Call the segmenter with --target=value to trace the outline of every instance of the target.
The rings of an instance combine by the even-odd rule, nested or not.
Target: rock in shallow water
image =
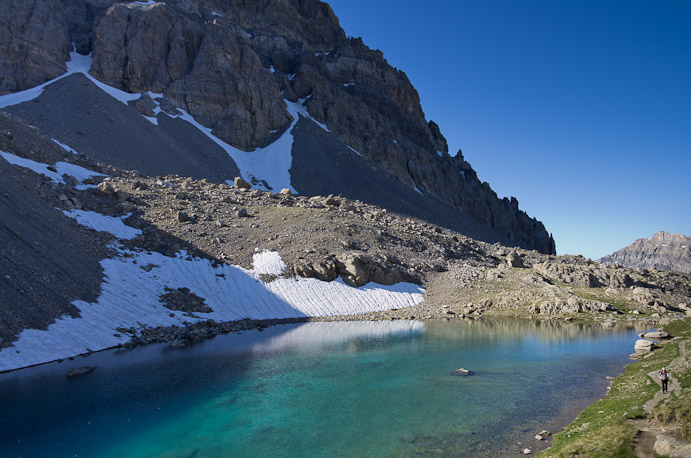
[[[450,372],[450,375],[457,376],[469,376],[474,375],[474,372],[463,368],[460,368]]]
[[[95,370],[97,368],[94,366],[84,366],[86,367],[74,368],[72,369],[67,372],[66,376],[69,378],[75,377],[81,375],[87,374]]]

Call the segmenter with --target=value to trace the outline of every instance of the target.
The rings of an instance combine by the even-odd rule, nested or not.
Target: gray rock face
[[[66,62],[69,49],[69,29],[68,22],[62,11],[59,0],[6,0],[0,8],[0,41],[2,48],[0,55],[0,94],[20,91],[40,84],[58,76],[66,71]]]
[[[691,273],[691,237],[678,234],[671,234],[664,232],[658,232],[649,239],[638,239],[632,244],[612,254],[599,259],[604,263],[613,263],[628,267],[653,268],[657,269]]]
[[[14,8],[5,9],[5,32],[0,32],[0,44],[7,49],[0,72],[0,91],[15,91],[39,84],[62,73],[70,41],[83,53],[93,52],[92,75],[105,83],[127,91],[164,93],[168,112],[181,107],[225,141],[247,152],[265,145],[292,122],[284,101],[303,99],[311,117],[324,124],[343,143],[363,154],[363,162],[377,167],[402,184],[448,204],[489,229],[523,247],[555,254],[554,242],[541,223],[520,210],[516,199],[499,199],[487,183],[481,182],[460,151],[453,157],[448,154],[448,146],[436,123],[425,119],[417,92],[403,72],[390,66],[380,51],[371,50],[359,39],[347,39],[329,5],[317,0],[272,0],[221,2],[214,0],[171,0],[148,5],[110,0],[51,0],[47,1],[14,2],[23,26],[17,29],[10,19],[17,15]],[[134,107],[142,113],[152,114],[145,98]]]

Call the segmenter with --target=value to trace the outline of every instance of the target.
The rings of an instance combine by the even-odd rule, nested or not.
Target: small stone
[[[526,449],[523,449],[522,453],[525,455],[529,455],[533,453],[532,449],[528,448],[524,448]]]
[[[236,214],[237,214],[238,217],[247,217],[248,215],[248,213],[246,209],[245,208],[242,208],[238,209]]]
[[[177,214],[177,221],[180,222],[185,222],[189,221],[189,217],[187,213],[183,211],[179,211]]]

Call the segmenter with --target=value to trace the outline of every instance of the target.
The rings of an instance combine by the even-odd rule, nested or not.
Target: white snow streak
[[[351,147],[346,145],[348,148],[359,156],[362,157],[364,157],[361,153]]]
[[[67,69],[66,73],[36,87],[15,93],[0,96],[0,108],[3,108],[32,100],[40,96],[45,87],[67,76],[77,73],[81,73],[101,89],[116,99],[126,104],[131,100],[135,100],[140,97],[140,94],[131,94],[111,87],[101,82],[94,78],[88,73],[91,67],[92,60],[91,55],[84,56],[76,52],[70,52],[70,60],[66,64]]]
[[[120,239],[124,239],[131,240],[141,234],[141,230],[124,225],[124,220],[128,218],[131,214],[127,214],[119,218],[103,215],[97,212],[73,209],[74,210],[62,210],[66,216],[76,219],[79,224],[101,232],[108,232]]]
[[[80,154],[78,152],[67,145],[61,142],[54,138],[51,138],[51,140],[66,151],[76,155]]]
[[[65,183],[62,175],[68,175],[72,176],[80,182],[95,176],[106,176],[100,173],[89,170],[77,165],[65,162],[57,162],[53,167],[56,171],[49,170],[49,165],[23,158],[0,150],[0,155],[11,164],[30,169],[36,173],[43,175],[49,178],[54,182],[61,183]]]

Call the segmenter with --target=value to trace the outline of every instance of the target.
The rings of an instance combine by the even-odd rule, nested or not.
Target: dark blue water
[[[112,351],[0,375],[0,457],[227,457],[308,456],[312,457],[467,456],[505,456],[523,448],[518,442],[534,446],[533,436],[543,428],[555,428],[571,420],[580,409],[606,393],[607,376],[620,374],[636,338],[635,330],[625,328],[607,329],[566,324],[540,324],[524,321],[467,321],[459,322],[316,323],[278,326],[259,332],[222,336],[180,349],[159,345],[125,351]],[[95,372],[70,380],[65,375],[70,367],[97,366]],[[475,372],[471,377],[455,377],[448,373],[462,366]]]

